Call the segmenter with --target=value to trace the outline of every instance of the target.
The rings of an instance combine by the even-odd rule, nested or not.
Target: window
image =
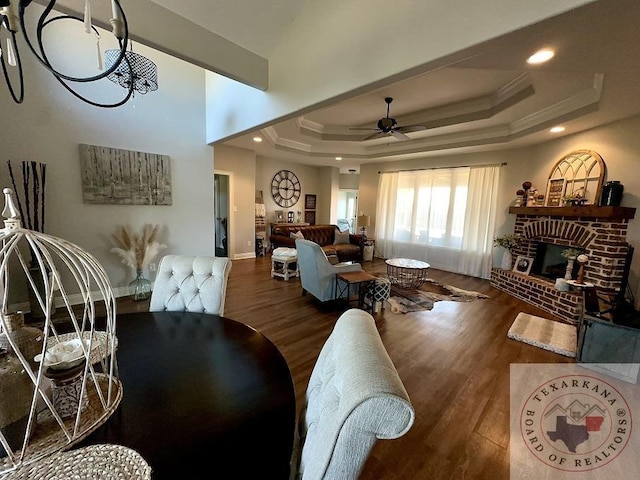
[[[422,245],[461,249],[465,218],[470,168],[457,168],[455,169],[440,169],[417,172],[399,172],[398,181],[393,240]]]

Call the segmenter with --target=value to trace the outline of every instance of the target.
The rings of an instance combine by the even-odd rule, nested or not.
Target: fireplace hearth
[[[525,239],[513,254],[536,258],[531,270],[535,275],[526,275],[516,272],[494,268],[491,273],[491,285],[574,324],[578,323],[582,312],[582,295],[580,291],[559,292],[555,287],[555,279],[564,277],[563,265],[567,263],[561,253],[564,249],[573,248],[583,251],[589,259],[585,266],[585,281],[593,284],[601,292],[614,296],[618,295],[626,285],[631,248],[626,242],[628,223],[635,215],[635,209],[623,207],[598,207],[589,205],[577,207],[511,207],[509,211],[516,214],[514,233]],[[575,269],[573,279],[578,274]]]

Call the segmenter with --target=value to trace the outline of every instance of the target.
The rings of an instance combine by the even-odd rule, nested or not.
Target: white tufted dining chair
[[[415,412],[406,391],[378,333],[373,317],[363,310],[350,309],[340,316],[320,353],[312,372],[306,392],[306,403],[301,410],[298,426],[297,444],[292,457],[291,479],[302,480],[353,480],[357,479],[376,441],[380,439],[393,439],[403,436],[412,427],[415,417]]]
[[[161,259],[151,297],[149,310],[152,312],[157,311],[187,311],[223,315],[227,283],[232,263],[230,259],[226,257],[194,256],[180,255],[166,255]]]

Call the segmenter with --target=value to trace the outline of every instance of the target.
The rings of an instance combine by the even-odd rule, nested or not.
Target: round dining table
[[[287,363],[275,345],[261,333],[242,323],[217,315],[183,312],[137,312],[117,315],[116,334],[118,340],[117,359],[123,395],[120,405],[111,417],[81,444],[117,444],[136,450],[151,467],[153,479],[230,478],[239,479],[252,478],[287,479],[289,474],[289,463],[292,453],[296,412],[294,384]]]

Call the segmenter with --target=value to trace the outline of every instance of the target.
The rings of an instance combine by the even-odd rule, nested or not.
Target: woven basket
[[[149,480],[151,476],[151,468],[138,452],[124,446],[109,444],[98,444],[52,455],[36,462],[4,475],[3,480],[58,480],[81,479],[119,480]]]

